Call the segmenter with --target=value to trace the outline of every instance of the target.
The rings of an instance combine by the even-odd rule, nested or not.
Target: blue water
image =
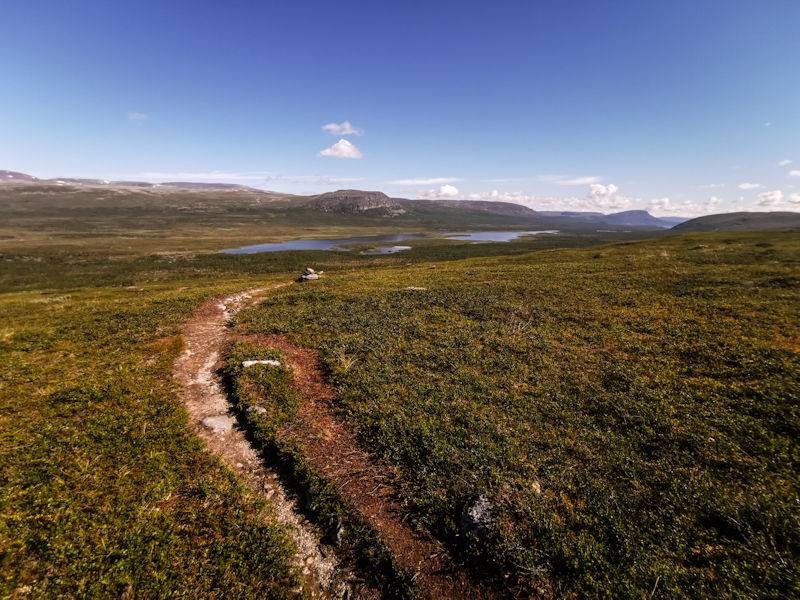
[[[445,237],[468,241],[479,241],[502,242],[509,241],[521,236],[548,233],[554,234],[559,232],[556,230],[547,230],[545,231],[502,232],[488,232],[466,233],[455,233],[443,234]]]
[[[395,245],[397,246],[386,247],[380,248],[375,251],[364,252],[365,255],[369,255],[390,254],[398,251],[411,249],[411,246],[403,246]]]
[[[285,251],[290,250],[325,250],[346,251],[350,249],[339,247],[344,244],[398,242],[410,239],[429,237],[425,234],[401,234],[393,235],[320,240],[321,239],[308,239],[294,240],[282,243],[263,244],[234,249],[228,249],[220,252],[234,254]],[[542,233],[558,233],[554,230],[548,231],[494,232],[464,233],[452,233],[442,234],[443,237],[469,241],[492,241],[503,242],[512,240],[520,236]],[[391,246],[367,254],[387,254],[402,250],[411,249],[407,246]]]

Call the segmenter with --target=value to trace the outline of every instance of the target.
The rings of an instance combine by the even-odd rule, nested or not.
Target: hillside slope
[[[740,212],[736,213],[719,214],[699,217],[674,226],[671,232],[678,233],[728,231],[767,230],[800,229],[800,213],[792,212]]]

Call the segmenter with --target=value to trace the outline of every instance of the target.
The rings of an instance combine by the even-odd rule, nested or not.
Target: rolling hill
[[[696,218],[677,225],[671,230],[676,233],[731,231],[800,229],[800,213],[792,212],[739,212],[733,213],[711,215]]]

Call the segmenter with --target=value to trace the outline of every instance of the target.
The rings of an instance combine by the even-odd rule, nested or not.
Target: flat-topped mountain
[[[408,208],[412,208],[418,212],[428,209],[436,208],[437,209],[443,208],[458,209],[479,212],[484,212],[502,215],[516,215],[528,217],[535,217],[540,216],[540,213],[523,205],[509,202],[489,201],[447,200],[414,200],[396,199],[399,204]]]
[[[335,192],[324,193],[313,198],[313,209],[328,212],[359,212],[379,208],[393,208],[398,206],[397,202],[382,192],[353,190],[339,190]]]

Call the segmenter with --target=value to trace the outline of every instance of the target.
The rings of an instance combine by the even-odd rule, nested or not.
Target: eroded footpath
[[[175,362],[175,375],[185,386],[180,398],[188,411],[191,430],[205,441],[210,451],[226,463],[253,492],[271,503],[274,516],[287,530],[299,550],[293,562],[302,572],[305,593],[312,598],[375,598],[376,592],[366,586],[332,553],[321,546],[321,531],[305,519],[282,484],[277,473],[265,465],[259,453],[248,440],[223,389],[219,374],[224,348],[235,339],[281,350],[288,358],[301,399],[297,419],[279,431],[278,436],[301,445],[310,464],[332,483],[354,509],[371,525],[405,571],[410,574],[421,595],[431,599],[495,598],[493,591],[472,581],[464,568],[455,563],[441,545],[424,532],[416,531],[406,524],[408,513],[399,505],[391,474],[360,448],[352,428],[330,409],[333,391],[324,381],[313,352],[292,344],[282,336],[231,337],[227,324],[232,314],[253,305],[273,288],[263,288],[213,299],[205,303],[184,325],[185,352]]]

